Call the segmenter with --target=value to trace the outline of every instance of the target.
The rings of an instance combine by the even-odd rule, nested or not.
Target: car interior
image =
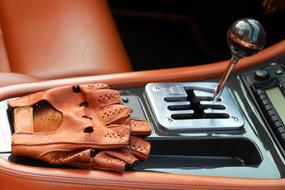
[[[0,0],[0,147],[0,189],[60,190],[119,189],[199,189],[203,190],[226,189],[267,189],[272,190],[285,189],[285,9],[285,0],[194,1],[180,0],[135,0]],[[152,145],[147,159],[127,166],[122,173],[97,169],[81,169],[68,165],[55,165],[45,162],[37,157],[17,156],[13,144],[18,128],[26,125],[27,115],[17,118],[12,102],[27,95],[69,86],[77,93],[88,84],[93,87],[104,83],[120,94],[119,104],[129,108],[132,119],[147,122],[151,129],[150,135],[143,138]],[[67,106],[73,95],[59,91],[61,97],[57,102]],[[36,118],[35,105],[30,116]],[[93,128],[86,127],[87,133],[93,133]],[[45,100],[54,99],[43,95]],[[88,107],[88,102],[84,102],[83,107]]]

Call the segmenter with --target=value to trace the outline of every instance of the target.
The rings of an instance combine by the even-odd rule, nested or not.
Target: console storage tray
[[[188,140],[190,139],[182,140],[151,140],[152,148],[151,153],[148,159],[144,162],[139,163],[134,166],[134,170],[146,170],[150,169],[159,171],[159,169],[173,169],[177,168],[184,169],[207,168],[228,167],[256,166],[261,163],[262,159],[258,150],[254,143],[247,139],[241,138],[234,139],[198,139]]]

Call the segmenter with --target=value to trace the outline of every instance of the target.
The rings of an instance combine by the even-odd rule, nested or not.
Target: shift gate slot
[[[167,107],[170,111],[181,110],[188,110],[192,109],[190,107],[190,102],[188,101],[184,101],[182,102],[176,102],[172,104],[168,105],[168,107]]]
[[[225,105],[222,104],[218,102],[208,101],[200,101],[200,107],[206,109],[213,109],[220,110],[224,110],[226,109]]]

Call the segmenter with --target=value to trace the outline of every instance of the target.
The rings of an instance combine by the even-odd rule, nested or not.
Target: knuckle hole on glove
[[[80,86],[78,85],[74,85],[72,88],[73,92],[75,93],[79,93],[80,91]]]
[[[82,107],[88,107],[89,105],[90,104],[86,101],[84,101],[80,103],[79,106]]]
[[[91,150],[90,155],[91,158],[94,158],[96,154],[97,153],[93,150]]]
[[[89,127],[84,128],[84,133],[93,133],[94,131],[93,127],[91,126],[87,126]]]
[[[82,118],[86,119],[93,120],[93,118],[89,116],[85,115],[83,115]]]
[[[88,84],[88,87],[92,88],[93,86],[93,84]]]

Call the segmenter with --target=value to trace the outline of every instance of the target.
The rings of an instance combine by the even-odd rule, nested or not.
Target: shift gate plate
[[[160,126],[170,131],[182,131],[205,130],[233,130],[241,128],[244,124],[244,119],[239,109],[236,105],[227,88],[225,88],[219,99],[217,101],[213,101],[213,94],[217,83],[211,82],[193,82],[189,83],[148,83],[145,88],[146,94],[153,112]]]

